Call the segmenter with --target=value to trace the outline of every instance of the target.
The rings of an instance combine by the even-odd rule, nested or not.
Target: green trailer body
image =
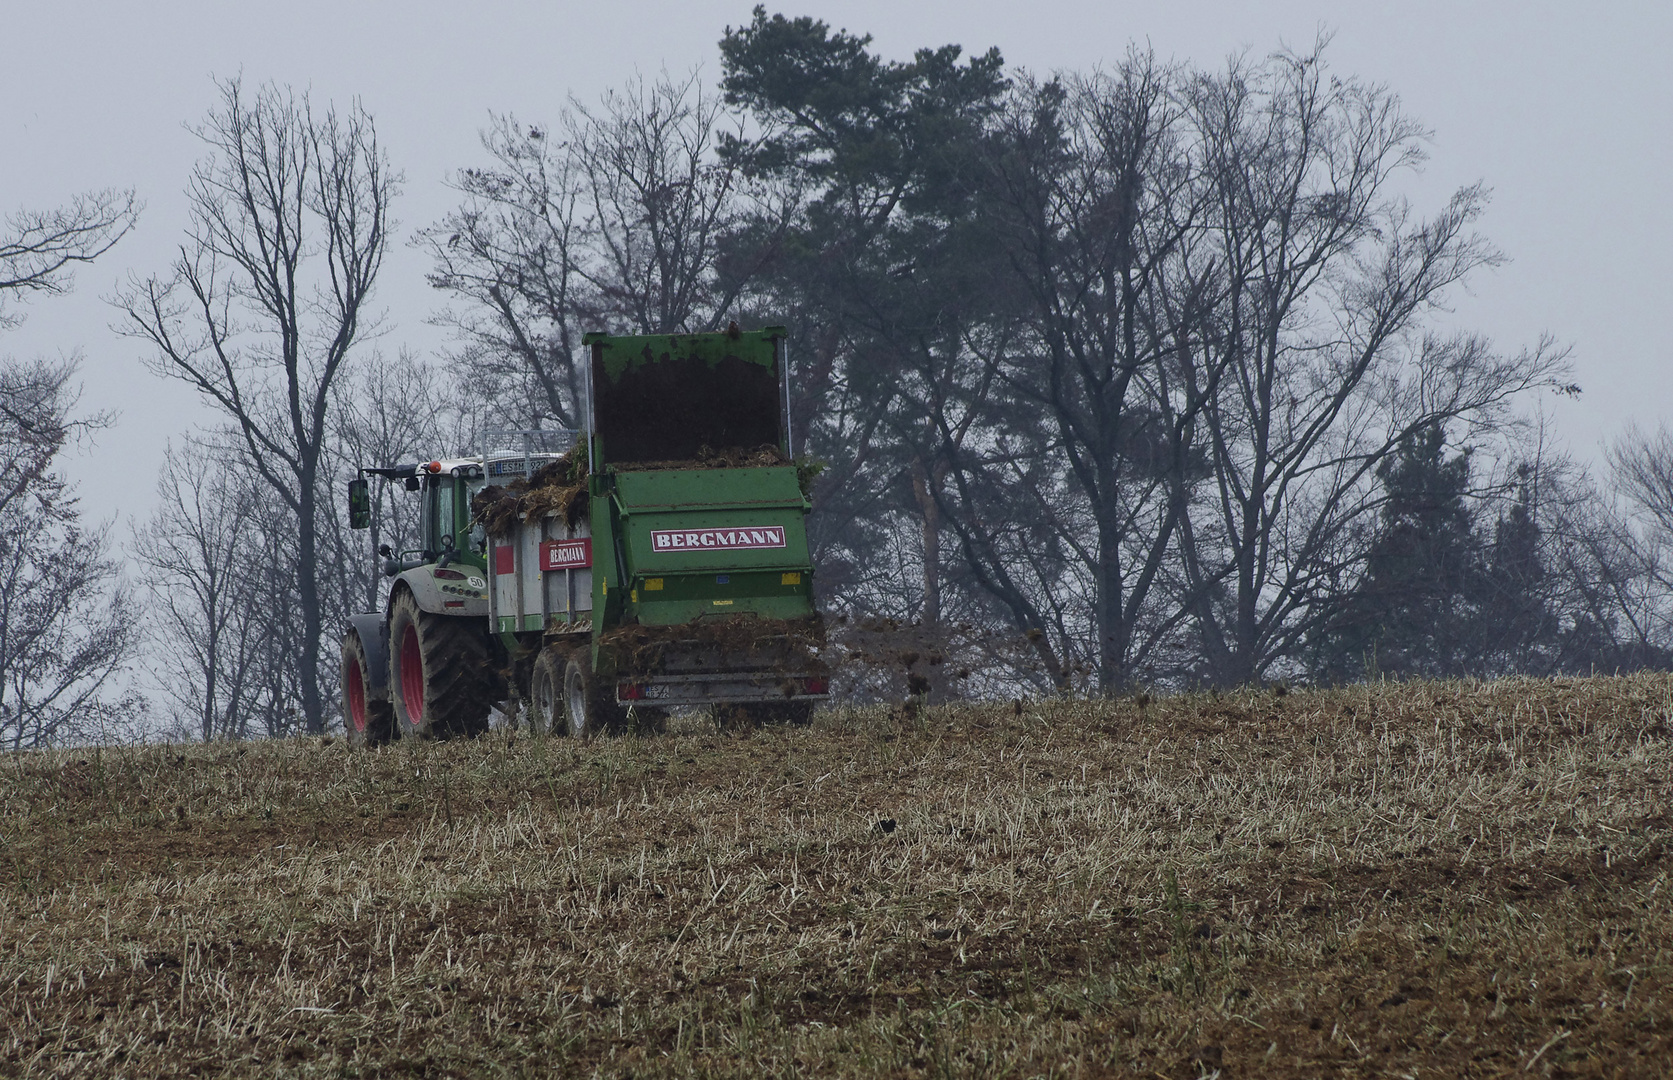
[[[605,608],[621,620],[652,626],[688,623],[719,615],[751,613],[770,620],[812,616],[811,567],[804,522],[809,505],[800,490],[794,467],[773,467],[615,473],[608,494],[594,501],[595,520],[607,503],[613,536],[621,541],[615,573],[620,604]]]

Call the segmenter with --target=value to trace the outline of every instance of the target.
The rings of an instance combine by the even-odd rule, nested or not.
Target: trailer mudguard
[[[373,612],[351,615],[349,619],[353,632],[359,636],[366,657],[368,682],[365,689],[368,700],[389,700],[388,669],[387,624],[382,614]]]

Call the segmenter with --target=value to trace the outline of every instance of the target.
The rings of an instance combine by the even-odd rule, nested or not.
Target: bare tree
[[[738,162],[716,156],[724,103],[704,90],[694,73],[678,83],[666,75],[648,84],[641,78],[605,95],[596,109],[575,102],[565,124],[583,178],[591,242],[579,270],[594,294],[595,314],[608,325],[639,333],[693,332],[720,328],[736,297],[741,281],[724,282],[715,272],[722,240],[736,220],[743,173]]]
[[[13,505],[48,476],[55,460],[69,441],[108,423],[109,416],[75,417],[73,411],[75,395],[68,383],[75,369],[75,361],[52,364],[41,361],[22,363],[7,359],[0,371],[0,516],[12,511]]]
[[[1420,221],[1391,189],[1395,176],[1421,161],[1424,134],[1386,89],[1328,75],[1320,45],[1309,54],[1278,54],[1259,66],[1234,61],[1224,73],[1193,79],[1188,96],[1190,121],[1203,150],[1214,206],[1211,229],[1223,274],[1222,296],[1203,341],[1224,358],[1227,373],[1213,392],[1203,386],[1215,489],[1193,504],[1182,534],[1183,601],[1193,609],[1204,658],[1200,676],[1223,686],[1261,679],[1275,662],[1294,656],[1301,638],[1333,597],[1328,588],[1345,564],[1364,557],[1352,527],[1376,509],[1375,468],[1415,431],[1437,423],[1476,433],[1504,418],[1506,404],[1530,387],[1558,385],[1567,355],[1547,342],[1514,356],[1500,355],[1479,337],[1427,335],[1423,322],[1471,270],[1498,262],[1498,253],[1472,230],[1487,197],[1480,186],[1462,188],[1434,218]]]
[[[1630,423],[1621,436],[1608,448],[1606,456],[1613,473],[1616,488],[1643,518],[1644,523],[1657,533],[1662,544],[1673,542],[1673,430],[1663,423],[1652,434]]]
[[[1565,531],[1580,542],[1568,545],[1580,554],[1567,554],[1568,562],[1593,568],[1592,575],[1570,574],[1572,578],[1594,580],[1596,620],[1600,625],[1619,624],[1629,628],[1625,638],[1643,649],[1658,650],[1664,661],[1673,649],[1673,433],[1664,423],[1650,433],[1631,423],[1606,452],[1612,491],[1618,501],[1612,506],[1594,498],[1586,508],[1591,512],[1568,515],[1590,528],[1571,527]]]
[[[242,552],[239,564],[242,590],[255,629],[249,693],[244,714],[238,718],[240,736],[280,738],[312,730],[299,704],[303,699],[303,679],[311,669],[301,663],[307,627],[295,602],[300,545],[290,508],[276,499],[257,498],[250,528],[251,544]],[[328,534],[323,527],[320,549],[328,563],[321,575],[322,618],[330,624],[339,612],[331,603],[338,571],[333,550],[323,537]],[[220,460],[237,481],[266,494],[266,484],[252,466],[237,454],[225,453]],[[335,679],[335,664],[320,664]]]
[[[1170,373],[1200,351],[1196,339],[1214,290],[1192,247],[1203,210],[1194,157],[1174,94],[1179,73],[1145,54],[1132,53],[1115,71],[1048,82],[1021,81],[993,132],[983,221],[1009,254],[1004,282],[1015,299],[982,334],[1012,406],[993,411],[982,438],[961,438],[942,503],[974,581],[999,600],[1031,642],[1053,684],[1067,688],[1088,673],[1102,693],[1117,693],[1133,683],[1171,623],[1150,618],[1182,513],[1182,469],[1204,394],[1174,391]]]
[[[581,180],[571,149],[539,127],[522,127],[512,116],[499,116],[480,136],[492,165],[461,170],[454,181],[465,202],[436,225],[420,233],[417,241],[433,258],[430,283],[462,303],[438,315],[436,321],[455,330],[461,343],[460,359],[475,376],[472,382],[504,403],[507,420],[536,427],[550,420],[566,427],[577,428],[582,379],[580,336],[585,331],[578,249],[584,241]]]
[[[361,466],[384,467],[451,451],[468,453],[481,444],[460,426],[470,420],[442,389],[437,373],[404,350],[392,362],[377,354],[358,366],[341,386],[332,446],[339,481],[330,488],[333,504],[325,519],[331,524],[332,564],[340,569],[341,578],[335,597],[340,616],[381,608],[381,595],[386,582],[372,556],[383,543],[418,536],[418,500],[391,494],[390,485],[374,484],[371,489],[371,526],[364,534],[346,528],[346,507],[336,507],[336,497]]]
[[[135,612],[113,562],[105,556],[106,528],[85,529],[72,490],[55,468],[60,455],[73,440],[109,423],[108,415],[76,416],[75,360],[18,362],[0,357],[0,740],[18,748],[130,729],[139,704],[132,696],[114,702],[107,697],[111,680],[133,654]],[[0,330],[16,325],[23,317],[7,305],[32,294],[58,295],[72,287],[74,268],[104,254],[132,228],[140,209],[131,191],[108,190],[77,196],[66,206],[48,211],[20,211],[10,216],[0,237]]]
[[[180,725],[205,740],[246,736],[259,673],[260,641],[269,635],[265,610],[257,604],[256,583],[268,573],[269,547],[256,530],[259,490],[248,474],[228,468],[223,448],[189,440],[184,448],[170,447],[157,486],[159,504],[149,520],[136,531],[132,556],[145,571],[148,620],[157,630],[152,646],[161,674],[156,690],[171,703]]]
[[[72,418],[76,395],[72,382],[74,364],[17,363],[0,361],[0,521],[0,739],[15,749],[43,745],[73,737],[92,737],[111,727],[126,728],[138,704],[132,699],[111,702],[106,695],[112,679],[132,655],[137,613],[112,561],[105,556],[106,529],[84,529],[73,493],[53,465],[81,421]]]
[[[0,235],[0,331],[17,325],[22,313],[7,314],[6,305],[33,294],[59,295],[73,286],[73,267],[91,262],[115,245],[135,224],[140,208],[131,191],[108,190],[77,196],[67,206],[47,211],[18,211],[6,220],[7,231]],[[73,417],[73,397],[68,381],[76,362],[57,363],[7,364],[0,394],[0,512],[43,477],[67,440],[107,423],[109,416]]]
[[[141,207],[132,191],[108,189],[75,196],[66,206],[44,211],[21,210],[7,217],[5,233],[0,233],[0,330],[18,324],[23,315],[7,311],[8,302],[32,294],[54,295],[68,291],[73,283],[73,267],[91,262],[120,241],[135,224]]]
[[[722,325],[761,259],[757,253],[722,271],[723,240],[737,227],[743,205],[756,193],[745,188],[742,166],[717,154],[724,104],[704,90],[695,75],[678,82],[665,75],[651,83],[640,78],[591,106],[573,100],[554,128],[522,125],[511,116],[498,116],[481,137],[490,165],[462,170],[454,182],[465,198],[460,207],[417,237],[434,261],[429,282],[463,302],[438,318],[460,334],[461,358],[510,419],[537,425],[548,420],[574,428],[582,375],[580,337],[585,330],[606,328],[634,334],[708,330]],[[781,206],[764,217],[782,229],[785,212]]]
[[[367,304],[387,247],[389,208],[399,182],[378,142],[372,118],[357,104],[341,114],[332,106],[317,114],[308,98],[270,84],[251,94],[235,79],[219,84],[221,101],[196,131],[211,150],[188,184],[193,221],[170,276],[135,279],[117,301],[127,333],[150,344],[156,370],[190,385],[230,420],[246,459],[291,522],[296,540],[294,594],[274,598],[296,608],[301,623],[294,656],[299,668],[300,710],[309,731],[323,731],[327,696],[321,684],[333,668],[322,661],[324,584],[329,572],[320,543],[322,486],[331,479],[327,459],[333,390],[355,347],[372,329]]]

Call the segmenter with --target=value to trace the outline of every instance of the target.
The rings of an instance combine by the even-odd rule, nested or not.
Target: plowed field
[[[498,1076],[547,1075],[1220,1076],[1653,1075],[1673,1072],[1673,861],[1669,852],[1673,678],[1366,687],[1361,689],[822,713],[811,728],[718,732],[698,719],[676,720],[669,735],[578,744],[496,732],[479,740],[352,753],[338,740],[0,754],[0,1076]]]

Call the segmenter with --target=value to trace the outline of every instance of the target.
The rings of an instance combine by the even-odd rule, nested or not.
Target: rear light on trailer
[[[808,694],[823,695],[828,693],[828,680],[821,677],[811,677],[803,680],[804,692]]]
[[[644,700],[646,696],[646,689],[642,684],[623,683],[618,686],[618,700],[630,701]]]

